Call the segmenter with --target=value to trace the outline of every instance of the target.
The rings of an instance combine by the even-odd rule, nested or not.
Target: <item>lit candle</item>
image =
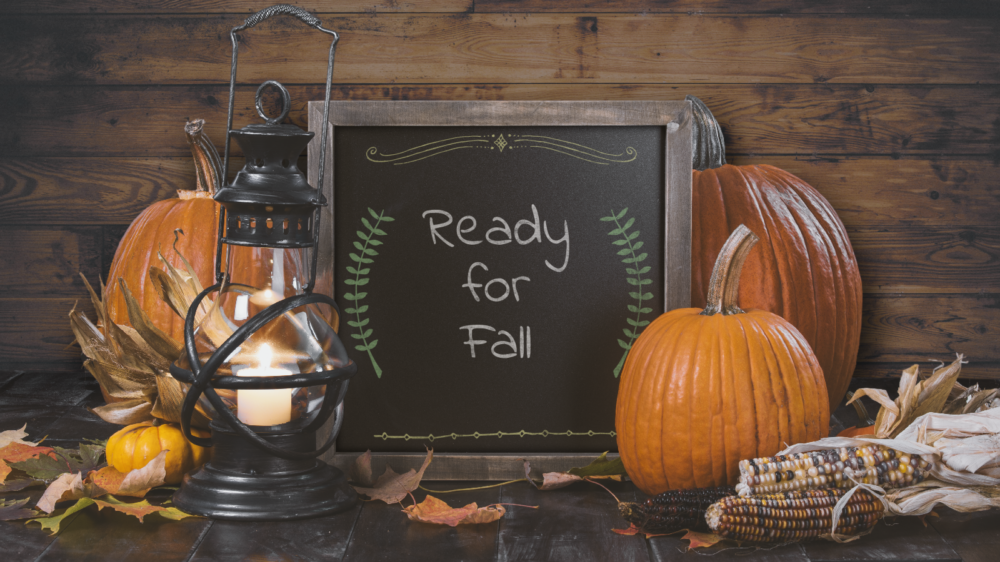
[[[248,425],[267,426],[285,423],[291,420],[292,388],[283,389],[237,389],[237,412],[239,420]],[[285,369],[271,367],[273,352],[268,344],[262,344],[258,352],[259,368],[244,368],[238,372],[238,376],[256,377],[271,376],[288,376],[292,373]]]

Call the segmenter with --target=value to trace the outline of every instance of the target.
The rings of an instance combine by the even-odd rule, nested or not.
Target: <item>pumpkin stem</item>
[[[698,98],[692,95],[688,95],[684,98],[692,103],[693,115],[692,141],[693,145],[693,168],[699,171],[721,167],[726,164],[724,137],[720,126],[715,117],[704,103]]]
[[[221,186],[222,177],[222,162],[216,149],[204,131],[204,120],[197,119],[186,123],[185,128],[186,139],[191,148],[194,161],[197,179],[197,191],[207,191],[212,197]]]
[[[709,284],[707,299],[707,305],[701,314],[709,316],[719,313],[725,315],[740,314],[744,312],[737,305],[739,285],[742,267],[750,251],[760,238],[744,225],[740,225],[730,236],[722,248],[714,266]]]

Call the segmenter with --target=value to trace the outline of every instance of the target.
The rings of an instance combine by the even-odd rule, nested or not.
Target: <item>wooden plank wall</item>
[[[956,351],[968,355],[967,375],[1000,377],[1000,10],[997,2],[916,0],[814,2],[809,0],[436,0],[309,0],[300,4],[342,35],[335,75],[334,99],[622,100],[703,98],[724,126],[731,160],[736,164],[771,163],[801,176],[831,200],[849,230],[864,280],[864,327],[857,376],[883,376],[917,361],[948,360]],[[227,31],[269,0],[4,0],[0,10],[0,369],[77,369],[80,353],[71,347],[66,312],[85,295],[78,271],[94,280],[105,271],[124,228],[142,208],[194,183],[193,170],[181,129],[186,119],[205,118],[212,138],[222,146],[230,48]],[[285,17],[246,32],[240,61],[237,127],[253,119],[252,96],[258,82],[274,78],[289,86],[294,100],[291,121],[305,126],[305,102],[322,97],[327,44],[324,37]]]

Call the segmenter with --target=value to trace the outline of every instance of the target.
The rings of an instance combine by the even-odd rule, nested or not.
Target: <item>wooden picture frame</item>
[[[667,310],[690,306],[691,247],[692,111],[689,101],[330,101],[328,147],[324,160],[327,167],[322,188],[329,204],[322,211],[319,252],[322,265],[329,265],[334,255],[334,204],[335,180],[334,143],[336,127],[479,126],[656,126],[664,127],[664,239],[671,243],[664,243],[664,302]],[[593,453],[522,454],[518,453],[438,453],[423,476],[430,480],[510,480],[524,477],[523,460],[529,460],[533,469],[548,472],[586,465],[597,456]],[[309,130],[317,133],[308,150],[308,177],[311,184],[317,182],[319,166],[319,139],[323,118],[323,102],[315,101],[308,104]],[[388,464],[398,472],[420,467],[425,457],[424,453],[372,453],[372,468],[379,475]],[[348,473],[359,453],[336,453],[330,451],[321,458]],[[332,423],[317,437],[324,442]],[[332,279],[318,279],[319,283],[332,283]]]

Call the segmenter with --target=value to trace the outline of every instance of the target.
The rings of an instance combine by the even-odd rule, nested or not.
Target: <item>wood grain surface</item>
[[[703,82],[980,84],[1000,82],[1000,42],[996,42],[997,22],[987,18],[948,19],[745,15],[659,15],[489,14],[406,15],[386,13],[373,17],[318,14],[328,28],[340,31],[345,39],[338,52],[337,83],[416,82],[420,83],[601,82]],[[243,18],[223,15],[109,16],[100,18],[54,15],[43,18],[15,15],[0,20],[0,83],[179,84],[218,83],[229,73],[230,42],[218,40],[220,32],[241,23]],[[291,17],[265,21],[245,35],[240,81],[256,83],[269,79],[292,83],[322,82],[329,43]]]
[[[680,100],[687,94],[699,96],[712,110],[726,133],[727,153],[738,155],[882,155],[896,157],[912,155],[983,155],[994,159],[1000,139],[1000,86],[880,85],[720,84],[668,84],[531,84],[363,85],[334,87],[331,98],[337,100]],[[0,155],[36,157],[99,156],[189,156],[182,131],[185,120],[205,118],[207,133],[221,148],[226,119],[228,88],[224,86],[126,86],[110,88],[83,86],[19,86],[0,88],[0,105],[19,109],[0,118],[10,126],[0,130]],[[288,85],[292,100],[290,122],[306,128],[305,103],[323,98],[323,85],[292,85]],[[259,120],[253,107],[255,86],[238,87],[234,122],[237,127]]]
[[[347,100],[677,100],[690,93],[703,99],[723,125],[731,164],[772,164],[802,177],[830,201],[847,227],[861,270],[866,298],[859,376],[883,377],[915,362],[946,358],[957,350],[970,355],[965,375],[1000,378],[1000,356],[995,344],[996,295],[1000,294],[1000,233],[996,220],[1000,194],[1000,8],[997,2],[908,0],[820,2],[801,0],[440,0],[307,0],[299,4],[342,33],[332,98]],[[78,271],[93,279],[107,271],[115,244],[134,217],[148,205],[193,185],[194,172],[181,130],[186,119],[205,118],[210,137],[222,147],[230,51],[227,30],[272,1],[135,0],[9,0],[0,9],[0,195],[0,335],[0,358],[17,367],[80,367],[65,315],[76,299],[88,307]],[[235,126],[258,121],[251,103],[256,84],[265,78],[285,81],[293,98],[290,121],[305,127],[305,102],[322,98],[326,41],[291,18],[278,18],[243,33]]]

